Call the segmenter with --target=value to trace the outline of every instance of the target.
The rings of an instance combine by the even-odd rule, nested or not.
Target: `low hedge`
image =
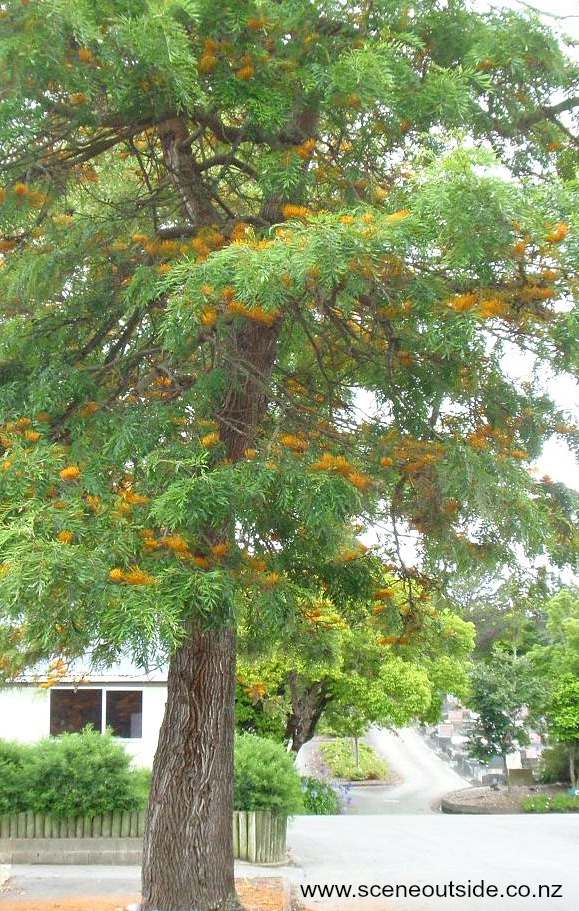
[[[143,783],[143,772],[131,768],[131,759],[122,746],[108,734],[103,735],[87,727],[81,734],[63,734],[56,738],[48,738],[33,744],[0,741],[0,815],[32,811],[56,818],[79,816],[89,817],[116,810],[137,810],[146,806],[146,789]]]
[[[292,757],[281,744],[250,734],[237,734],[235,744],[234,781],[234,810],[270,810],[279,815],[291,815],[303,811],[303,798],[300,778]]]

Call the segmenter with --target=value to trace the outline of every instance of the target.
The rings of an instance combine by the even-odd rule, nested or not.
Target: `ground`
[[[4,891],[0,891],[0,911],[124,911],[128,908],[138,907],[138,897],[134,895],[83,896],[46,900],[21,897],[10,893],[10,885],[8,881]],[[281,911],[286,903],[283,882],[280,878],[270,878],[237,880],[237,891],[247,911]]]
[[[474,811],[484,813],[513,813],[522,812],[520,806],[522,800],[526,797],[535,797],[542,794],[563,794],[567,791],[564,787],[553,785],[535,785],[531,786],[513,786],[509,789],[504,786],[497,790],[487,787],[477,787],[467,790],[456,791],[446,795],[443,802],[457,807],[458,812],[466,812],[468,807]]]

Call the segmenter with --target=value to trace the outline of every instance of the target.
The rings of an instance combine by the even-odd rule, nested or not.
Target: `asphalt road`
[[[401,783],[386,787],[377,786],[352,788],[347,812],[359,815],[391,814],[426,814],[438,811],[438,805],[441,797],[451,791],[469,787],[469,783],[462,778],[426,744],[416,730],[407,728],[396,733],[374,727],[365,739],[386,760],[389,767],[402,779]]]

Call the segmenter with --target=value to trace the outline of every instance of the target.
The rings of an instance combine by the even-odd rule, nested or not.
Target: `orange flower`
[[[391,598],[396,594],[393,588],[387,587],[389,588],[384,588],[377,590],[374,594],[375,599],[387,599]]]
[[[380,460],[380,464],[385,467],[388,467],[393,465],[393,459],[389,457],[381,457]]]
[[[41,435],[38,431],[30,430],[25,430],[23,435],[26,440],[30,442],[35,442],[40,439]]]
[[[227,554],[229,550],[229,545],[224,542],[222,543],[218,543],[212,546],[211,550],[212,550],[213,555],[218,557],[223,556]]]
[[[409,213],[410,209],[402,209],[392,213],[386,217],[386,221],[392,222],[397,221],[406,217]]]
[[[351,471],[347,476],[348,480],[356,487],[361,490],[366,490],[371,483],[371,479],[366,475],[358,471]]]
[[[282,206],[281,209],[282,213],[285,218],[298,217],[302,217],[308,215],[308,210],[306,206],[287,203]]]
[[[558,243],[563,240],[566,236],[569,230],[569,226],[564,222],[559,222],[549,234],[548,233],[545,240],[549,243]]]
[[[130,570],[123,572],[122,576],[123,580],[128,584],[140,585],[145,584],[151,584],[156,581],[155,577],[136,566],[133,566]]]
[[[214,70],[218,62],[217,58],[214,54],[210,53],[205,53],[199,58],[197,67],[199,72],[203,74],[211,72]]]
[[[210,564],[208,559],[201,555],[194,555],[192,558],[192,562],[199,567],[205,569],[209,568]]]
[[[220,436],[218,432],[213,432],[203,436],[200,440],[200,445],[207,447],[211,446],[215,444],[220,441]]]
[[[124,577],[123,569],[116,567],[111,569],[109,573],[109,578],[111,581],[118,582],[123,581]]]
[[[85,47],[80,47],[77,52],[79,58],[81,62],[85,63],[89,63],[94,59],[94,55],[90,49]]]
[[[59,473],[60,478],[64,480],[73,480],[78,478],[80,474],[80,470],[79,466],[75,465],[70,465],[62,469]]]
[[[308,442],[293,434],[282,434],[279,438],[279,442],[283,445],[297,452],[303,452],[308,448]]]
[[[213,326],[216,322],[217,318],[217,310],[212,307],[207,307],[202,310],[201,315],[201,324],[205,326],[209,327]]]
[[[253,76],[255,71],[253,66],[251,64],[247,64],[237,70],[235,74],[236,78],[243,80],[249,80]]]
[[[169,535],[165,535],[160,539],[160,543],[177,553],[189,553],[189,546],[186,540],[180,534],[171,534]]]
[[[150,502],[150,497],[145,495],[130,491],[124,491],[121,495],[127,502],[132,504],[139,505],[145,504]]]
[[[447,302],[447,305],[450,309],[458,311],[466,311],[471,309],[477,304],[477,295],[472,292],[467,292],[465,293],[456,295]]]
[[[73,537],[73,533],[69,530],[61,530],[57,535],[57,540],[63,543],[67,544],[71,543]]]

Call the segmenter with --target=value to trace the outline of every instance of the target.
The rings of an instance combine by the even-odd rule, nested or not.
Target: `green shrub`
[[[91,816],[108,811],[138,809],[146,805],[146,789],[143,773],[131,770],[129,757],[122,745],[115,741],[110,734],[102,735],[89,728],[79,734],[64,734],[56,738],[49,738],[32,745],[2,743],[0,747],[0,811],[5,814],[30,810],[59,818],[78,815]]]
[[[34,750],[32,746],[11,741],[0,741],[0,815],[21,812],[27,809],[30,767]]]
[[[341,811],[341,805],[339,795],[334,787],[327,782],[313,777],[301,777],[303,795],[304,813],[310,815],[338,815]]]
[[[573,796],[566,794],[558,794],[554,795],[540,795],[524,798],[520,804],[525,812],[538,813],[561,812],[579,812],[579,796]]]
[[[234,809],[239,810],[254,810],[269,809],[276,813],[289,815],[300,812],[303,808],[303,802],[300,778],[295,768],[293,758],[280,744],[248,734],[240,734],[236,736],[235,749],[234,786]]]
[[[539,768],[539,780],[544,783],[570,782],[569,761],[568,752],[565,744],[553,744],[544,750],[541,756]]]
[[[336,739],[320,743],[320,749],[324,760],[328,766],[332,775],[337,778],[354,781],[371,780],[380,780],[387,777],[387,767],[384,761],[366,744],[362,742],[358,743],[358,765],[356,761],[353,741],[349,739]]]

